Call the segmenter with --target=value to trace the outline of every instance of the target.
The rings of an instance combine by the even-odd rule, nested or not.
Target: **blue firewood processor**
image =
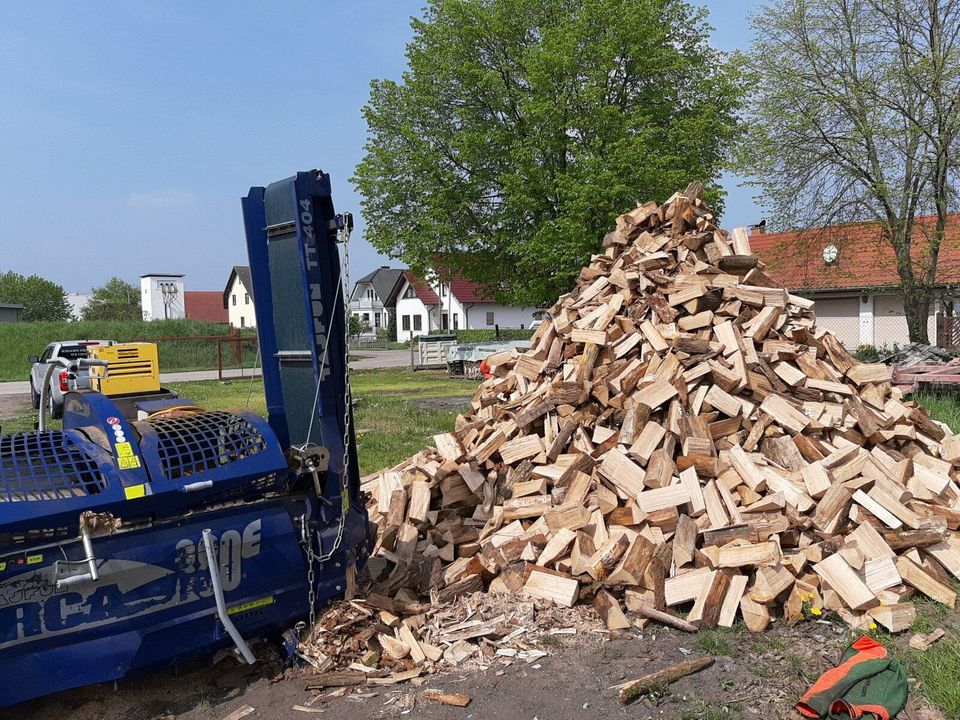
[[[205,411],[182,397],[119,405],[91,389],[66,394],[62,430],[47,428],[42,417],[37,430],[0,436],[0,668],[0,706],[8,706],[56,691],[112,680],[228,648],[252,664],[251,640],[282,634],[342,594],[368,556],[370,535],[366,511],[361,497],[350,401],[343,285],[348,279],[350,215],[335,215],[329,176],[315,169],[251,191],[242,201],[268,412],[267,420],[247,411]],[[345,261],[342,267],[338,244],[343,242]],[[105,360],[76,361],[101,366]]]

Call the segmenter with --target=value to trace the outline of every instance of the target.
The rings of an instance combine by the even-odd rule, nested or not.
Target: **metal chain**
[[[312,631],[316,621],[316,604],[315,565],[329,560],[341,546],[346,522],[346,515],[349,508],[349,485],[350,431],[352,396],[349,369],[349,308],[343,288],[345,283],[349,288],[350,267],[349,250],[350,229],[346,224],[341,231],[341,240],[344,248],[342,273],[334,301],[335,308],[337,296],[344,295],[344,374],[345,384],[343,428],[343,464],[341,480],[341,507],[336,538],[329,552],[323,554],[321,530],[316,532],[317,555],[314,550],[314,543],[307,526],[307,517],[303,517],[302,541],[306,549],[308,569],[307,573],[308,589],[309,623],[307,630]],[[320,370],[307,437],[304,446],[308,444],[316,412],[323,370],[326,366],[327,352],[329,348],[330,333],[327,338],[321,360]]]

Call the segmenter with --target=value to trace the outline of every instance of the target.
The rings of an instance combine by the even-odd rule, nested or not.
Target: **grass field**
[[[457,412],[449,403],[430,402],[451,398],[466,398],[472,395],[478,384],[474,381],[449,379],[444,371],[422,371],[414,373],[403,368],[353,372],[351,385],[356,403],[354,417],[361,473],[366,474],[395,464],[431,443],[433,435],[453,428]],[[266,412],[262,382],[258,380],[237,380],[224,384],[214,381],[174,383],[169,386],[208,410],[245,407],[262,414]]]

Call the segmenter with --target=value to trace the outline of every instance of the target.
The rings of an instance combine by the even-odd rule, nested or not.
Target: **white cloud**
[[[136,192],[130,193],[127,199],[128,204],[133,207],[147,209],[164,209],[190,206],[196,204],[197,198],[193,193],[177,190],[163,190],[140,193]]]

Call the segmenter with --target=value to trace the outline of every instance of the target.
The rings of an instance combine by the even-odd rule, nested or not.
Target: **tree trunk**
[[[928,333],[928,319],[931,305],[933,301],[933,293],[931,289],[922,287],[915,287],[910,289],[905,289],[904,298],[904,309],[908,327],[909,341],[915,343],[930,344]]]

